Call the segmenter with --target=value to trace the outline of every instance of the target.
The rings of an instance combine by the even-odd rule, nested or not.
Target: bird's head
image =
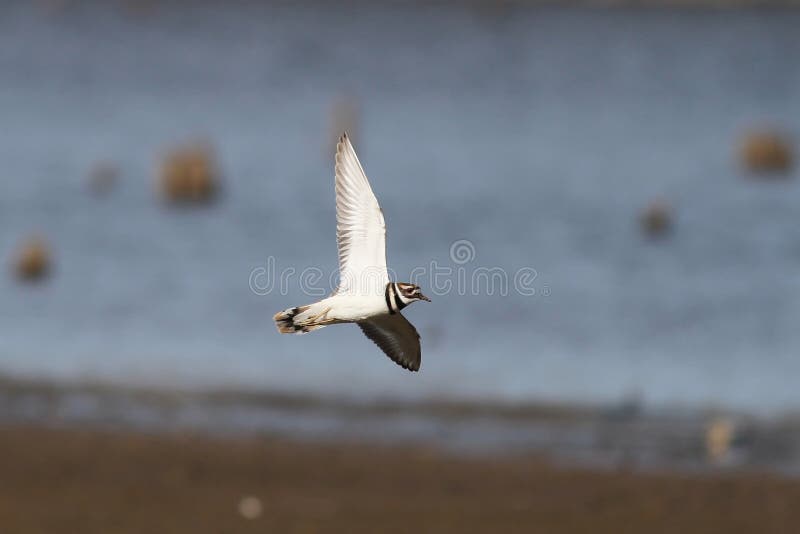
[[[422,294],[419,286],[407,283],[397,283],[396,286],[398,290],[398,295],[405,305],[415,301],[422,300],[429,302],[432,300]]]

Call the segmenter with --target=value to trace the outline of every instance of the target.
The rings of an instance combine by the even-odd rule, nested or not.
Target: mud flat
[[[256,532],[521,532],[577,533],[660,532],[708,533],[793,532],[800,519],[800,481],[764,474],[679,475],[675,474],[560,468],[529,455],[462,456],[420,447],[302,442],[266,437],[210,437],[192,433],[148,434],[138,432],[7,425],[0,427],[0,513],[4,531],[20,534],[45,532],[118,533],[161,532],[185,533]]]

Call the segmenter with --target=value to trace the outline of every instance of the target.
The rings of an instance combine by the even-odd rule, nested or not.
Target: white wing
[[[379,205],[347,134],[343,134],[337,145],[335,169],[336,208],[337,220],[337,239],[339,262],[340,283],[336,293],[358,295],[382,295],[389,280],[386,264],[385,239],[385,225],[383,216]]]
[[[374,342],[388,356],[397,364],[411,371],[418,371],[421,364],[421,355],[420,336],[412,324],[400,313],[375,316],[358,323],[364,334]]]

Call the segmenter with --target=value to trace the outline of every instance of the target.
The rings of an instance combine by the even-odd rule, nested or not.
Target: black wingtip
[[[420,368],[419,364],[415,366],[412,362],[407,363],[405,362],[401,362],[403,363],[398,362],[403,368],[411,372],[418,372]]]
[[[348,137],[347,132],[343,132],[341,136],[339,138],[337,143],[336,150],[337,157],[343,150],[345,145],[349,142],[349,138]]]

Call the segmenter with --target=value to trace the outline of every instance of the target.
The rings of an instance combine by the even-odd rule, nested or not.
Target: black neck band
[[[394,289],[392,288],[393,284],[391,283],[387,283],[385,293],[385,300],[389,314],[394,314],[396,313],[392,306],[390,292]]]
[[[401,298],[398,290],[395,283],[394,294],[394,301],[397,311],[399,311],[403,309],[407,304],[403,302]]]

